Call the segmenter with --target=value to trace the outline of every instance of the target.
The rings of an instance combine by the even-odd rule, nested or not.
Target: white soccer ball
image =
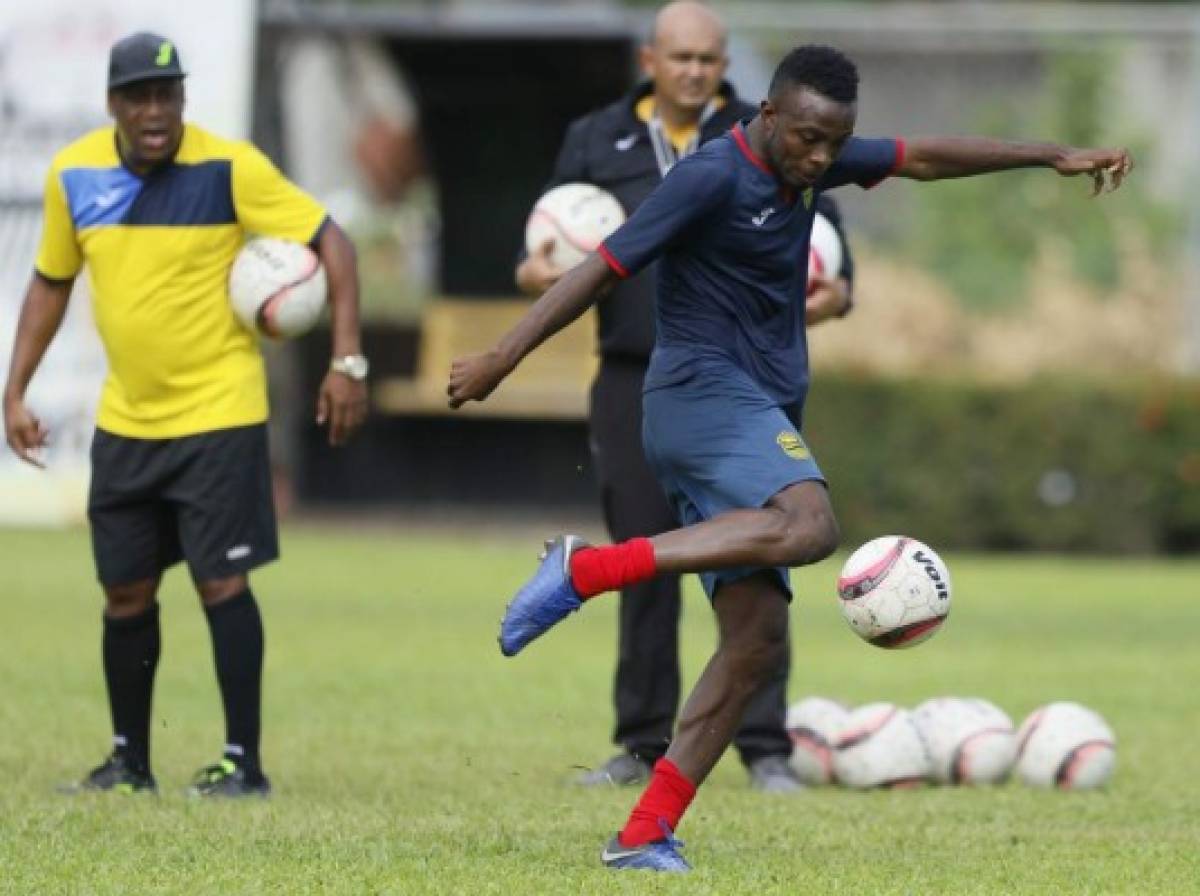
[[[1007,779],[1016,760],[1017,740],[1012,721],[1004,711],[988,701],[976,698],[939,697],[928,700],[913,709],[913,719],[929,751],[934,779],[943,784],[997,784]]]
[[[602,188],[587,183],[567,183],[549,190],[537,201],[527,220],[525,238],[527,251],[534,253],[550,238],[554,241],[550,259],[556,266],[565,271],[578,265],[625,221],[625,212],[618,200]]]
[[[246,327],[274,339],[289,339],[300,335],[312,328],[320,318],[327,300],[327,283],[325,271],[316,253],[306,245],[291,241],[266,237],[257,237],[249,240],[240,251],[231,268],[229,279],[229,295],[235,314]]]
[[[835,778],[842,785],[856,789],[883,787],[899,788],[917,786],[929,778],[931,771],[930,758],[909,711],[885,701],[861,706],[849,713],[835,741],[833,762]]]
[[[814,216],[809,248],[808,277],[808,292],[814,288],[814,281],[817,276],[828,279],[835,278],[841,270],[843,258],[843,248],[842,239],[829,219],[817,211]]]
[[[1107,722],[1095,711],[1074,702],[1055,702],[1034,710],[1021,725],[1017,732],[1018,746],[1017,771],[1022,780],[1031,786],[1069,790],[1093,789],[1103,786],[1112,777],[1116,761],[1116,737]]]
[[[789,763],[799,779],[806,784],[817,785],[830,783],[833,775],[833,745],[849,713],[848,707],[838,702],[824,697],[808,697],[788,707],[785,725],[793,746]]]
[[[845,563],[837,584],[843,616],[856,633],[871,644],[885,648],[908,648],[933,636],[949,613],[951,602],[951,580],[946,566],[934,551],[920,541],[902,536],[885,536],[868,542],[853,553]]]

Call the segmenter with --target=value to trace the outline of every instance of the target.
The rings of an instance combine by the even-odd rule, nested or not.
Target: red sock
[[[633,847],[664,838],[665,834],[659,820],[664,821],[673,833],[696,792],[696,786],[682,774],[675,764],[664,757],[655,764],[650,782],[632,811],[624,829],[618,835],[619,842],[626,847]]]
[[[570,563],[572,583],[581,598],[586,599],[606,591],[619,589],[624,586],[652,578],[657,570],[652,544],[649,538],[635,538],[622,543],[608,546],[583,548],[573,553]]]

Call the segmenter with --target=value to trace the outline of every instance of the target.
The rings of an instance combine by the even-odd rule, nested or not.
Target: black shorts
[[[169,566],[186,559],[193,579],[200,582],[242,574],[279,557],[265,423],[170,439],[141,439],[121,437],[97,428],[91,450],[92,474],[88,505],[94,556],[99,580],[105,585],[118,585],[156,577]]]

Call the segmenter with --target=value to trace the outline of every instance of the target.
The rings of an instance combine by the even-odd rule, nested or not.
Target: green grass
[[[1107,792],[1084,794],[1037,793],[1016,783],[988,791],[937,789],[892,793],[808,792],[794,799],[750,793],[736,759],[727,756],[703,789],[680,830],[697,871],[685,880],[609,873],[598,866],[598,849],[624,818],[635,792],[576,790],[567,783],[575,769],[607,758],[616,601],[603,598],[517,659],[503,660],[494,645],[502,601],[529,570],[537,543],[516,533],[453,539],[374,528],[367,533],[300,525],[284,531],[285,560],[255,576],[268,638],[264,753],[277,795],[265,804],[192,803],[181,794],[193,769],[217,757],[223,732],[206,628],[183,571],[171,572],[164,588],[164,651],[156,697],[154,746],[160,798],[60,797],[53,788],[98,761],[107,747],[108,723],[99,664],[99,605],[86,533],[0,532],[4,587],[0,602],[0,892],[17,894],[586,893],[1194,893],[1200,890],[1200,755],[1191,747],[1199,727],[1200,563],[1105,559],[950,557],[956,600],[953,618],[931,642],[909,652],[876,651],[850,634],[830,597],[835,560],[795,575],[793,697],[820,693],[855,703],[883,699],[911,705],[929,696],[954,693],[990,697],[1017,719],[1044,701],[1075,699],[1103,711],[1119,735],[1119,768]],[[693,588],[685,607],[685,674],[693,680],[712,645],[708,606]]]

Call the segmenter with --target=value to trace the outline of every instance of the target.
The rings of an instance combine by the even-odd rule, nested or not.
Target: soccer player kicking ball
[[[931,181],[1031,166],[1050,167],[1062,175],[1090,175],[1096,192],[1117,187],[1133,165],[1125,149],[1084,149],[978,138],[868,139],[854,137],[858,72],[847,56],[827,46],[800,46],[779,64],[758,115],[679,162],[623,227],[539,299],[492,351],[453,362],[448,386],[449,406],[485,399],[529,351],[581,314],[617,278],[629,276],[659,257],[656,345],[645,382],[643,439],[647,457],[686,526],[671,532],[603,547],[590,547],[573,535],[553,538],[537,571],[509,603],[500,631],[500,650],[511,657],[593,596],[663,573],[699,572],[717,617],[720,643],[681,711],[676,734],[625,826],[602,852],[603,863],[617,869],[689,870],[673,834],[696,791],[728,746],[748,702],[786,646],[789,599],[788,568],[818,562],[835,550],[839,534],[822,473],[782,407],[805,400],[808,378],[804,316],[807,250],[816,193],[853,182],[867,188],[892,175]]]

